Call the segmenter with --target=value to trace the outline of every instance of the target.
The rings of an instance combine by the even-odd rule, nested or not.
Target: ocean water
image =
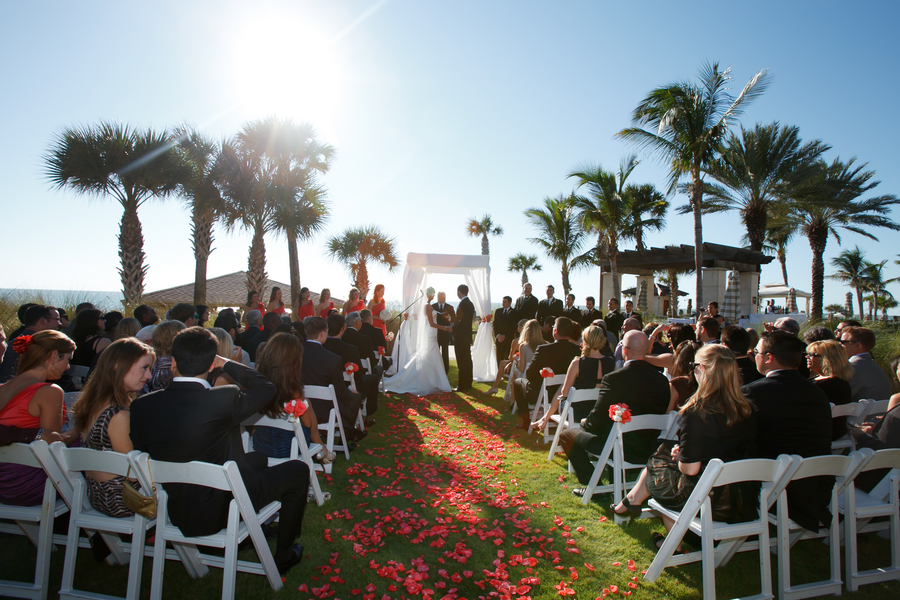
[[[23,289],[0,288],[0,298],[14,304],[20,304],[39,299],[45,304],[53,306],[71,306],[83,302],[91,302],[101,310],[121,310],[124,297],[122,293],[117,291],[73,290]]]

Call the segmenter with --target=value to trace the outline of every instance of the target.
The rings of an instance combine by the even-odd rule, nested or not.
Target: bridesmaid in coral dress
[[[379,318],[381,313],[386,308],[386,304],[384,297],[385,286],[382,284],[377,284],[374,289],[373,295],[373,299],[369,301],[368,308],[373,316],[373,326],[381,329],[384,334],[387,334],[384,322]]]
[[[342,308],[342,314],[345,316],[352,312],[357,312],[365,309],[365,302],[360,297],[360,290],[354,286],[349,292],[348,299],[344,304]]]
[[[334,303],[331,299],[330,289],[326,288],[321,291],[318,305],[316,309],[317,314],[322,318],[326,318],[331,310],[334,310]]]
[[[259,293],[253,290],[248,291],[247,301],[243,312],[242,321],[246,326],[247,322],[246,317],[248,312],[255,310],[259,311],[261,316],[264,316],[266,312],[266,306],[260,301],[260,297]]]
[[[310,297],[310,291],[306,286],[300,289],[300,295],[298,301],[298,306],[293,314],[293,320],[301,322],[307,317],[311,317],[315,315],[315,307]]]
[[[270,299],[266,309],[267,312],[274,312],[280,315],[284,315],[286,312],[284,303],[282,297],[282,291],[280,287],[273,287],[270,295]]]

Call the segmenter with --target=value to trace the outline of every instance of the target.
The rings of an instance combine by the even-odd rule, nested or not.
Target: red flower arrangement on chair
[[[305,413],[307,409],[307,405],[305,401],[301,399],[295,399],[284,405],[284,409],[288,416],[288,421],[293,423],[299,420],[299,417]]]
[[[540,372],[541,377],[546,378],[550,378],[555,376],[555,374],[553,370],[549,368],[543,368]]]
[[[625,404],[616,404],[609,407],[609,415],[610,419],[618,423],[626,423],[631,421],[631,413],[629,407]]]
[[[350,362],[349,362],[345,364],[345,370],[348,374],[352,374],[351,375],[359,370],[359,366],[357,364]]]

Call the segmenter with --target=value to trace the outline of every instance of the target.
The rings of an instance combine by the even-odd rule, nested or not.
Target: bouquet
[[[297,422],[302,415],[306,412],[307,408],[306,401],[295,399],[284,405],[284,409],[288,416],[288,421],[292,423]]]
[[[393,341],[395,336],[394,333],[395,332],[388,332],[386,336],[386,341]]]
[[[627,404],[616,404],[609,407],[609,418],[615,422],[626,423],[631,422],[631,413]]]
[[[540,373],[541,377],[546,378],[550,378],[555,376],[555,374],[553,370],[549,368],[545,368],[540,371]]]

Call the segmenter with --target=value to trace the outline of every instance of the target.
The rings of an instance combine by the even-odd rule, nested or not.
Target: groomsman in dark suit
[[[575,297],[573,294],[567,294],[562,316],[564,316],[570,319],[574,322],[580,324],[583,316],[583,312],[574,305]]]
[[[559,317],[563,315],[563,304],[561,300],[554,298],[555,287],[548,284],[546,291],[547,298],[539,302],[537,314],[537,318],[542,324],[547,316]]]
[[[518,319],[535,319],[538,311],[538,299],[532,295],[532,286],[529,282],[523,285],[523,294],[516,301],[514,308]]]
[[[455,391],[460,392],[471,392],[473,377],[473,364],[471,355],[472,333],[472,325],[475,313],[474,306],[467,296],[469,287],[461,284],[458,289],[459,304],[456,311],[456,319],[453,325],[453,332],[454,346],[458,369],[458,385]]]
[[[517,332],[517,318],[514,311],[511,307],[512,300],[510,296],[504,296],[502,300],[502,307],[497,309],[494,314],[493,321],[493,329],[495,337],[496,356],[498,367],[501,360],[508,359],[512,341],[515,337]]]
[[[446,294],[442,291],[437,294],[437,302],[432,305],[438,325],[448,326],[454,323],[455,319],[455,312],[453,306],[446,303]],[[452,337],[451,332],[442,329],[438,329],[437,338],[438,344],[441,350],[445,373],[449,373],[449,346],[452,341]]]
[[[608,302],[608,312],[604,318],[608,332],[614,334],[618,338],[620,334],[621,328],[625,320],[624,315],[620,312],[618,299],[610,298]]]
[[[641,313],[635,312],[633,302],[630,300],[626,300],[625,305],[625,311],[623,315],[626,320],[629,318],[636,318],[642,322],[642,317]]]
[[[585,298],[586,309],[582,311],[581,324],[583,328],[585,328],[592,324],[596,319],[603,319],[603,316],[601,312],[595,308],[595,300],[593,296],[589,296]]]

